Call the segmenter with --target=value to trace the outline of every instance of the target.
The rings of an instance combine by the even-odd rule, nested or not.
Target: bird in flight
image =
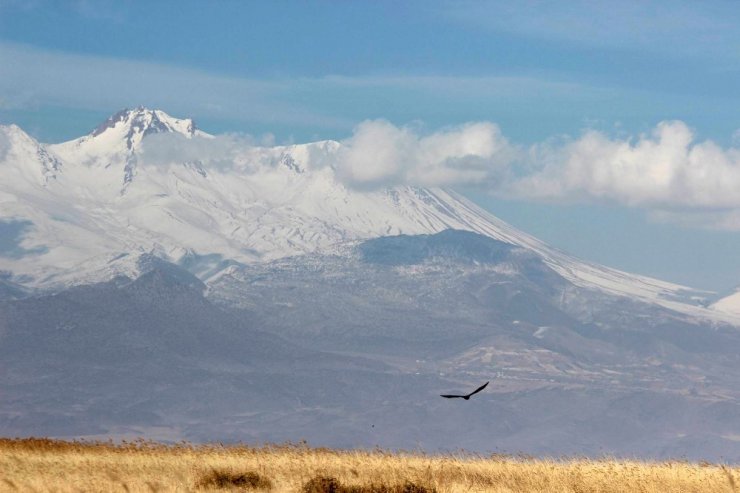
[[[441,397],[448,398],[461,398],[467,400],[469,400],[471,396],[481,391],[487,386],[489,382],[487,382],[472,392],[466,395],[448,395],[442,394]]]

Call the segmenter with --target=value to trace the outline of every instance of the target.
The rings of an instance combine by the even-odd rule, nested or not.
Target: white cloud
[[[545,142],[527,147],[512,144],[502,134],[497,125],[489,122],[471,123],[425,135],[410,127],[398,127],[386,121],[376,120],[360,123],[350,138],[345,140],[333,163],[341,180],[353,187],[373,188],[405,184],[421,186],[474,186],[500,197],[552,202],[607,202],[646,209],[654,220],[672,222],[694,227],[740,230],[740,149],[733,146],[725,148],[710,140],[698,140],[695,134],[683,121],[662,121],[650,133],[632,137],[615,138],[594,130],[585,131],[580,137]]]
[[[517,151],[502,135],[497,125],[488,122],[472,123],[422,136],[409,127],[398,127],[386,121],[377,120],[364,122],[357,126],[352,137],[342,142],[342,146],[336,156],[335,165],[339,178],[351,185],[361,187],[372,187],[408,184],[423,186],[443,186],[467,184],[491,184],[500,179],[500,174],[505,173]]]
[[[337,178],[348,186],[367,189],[401,185],[453,187],[475,187],[501,197],[552,202],[608,202],[652,210],[656,219],[698,224],[711,216],[716,227],[736,229],[740,225],[740,199],[740,149],[733,147],[724,148],[710,140],[699,141],[692,130],[682,121],[662,121],[650,133],[632,137],[615,138],[592,129],[577,137],[544,142],[527,147],[511,143],[493,122],[475,122],[423,134],[418,127],[398,126],[384,120],[367,120],[356,126],[352,135],[343,141],[335,153],[312,158],[311,167],[331,166],[335,169]],[[211,138],[186,139],[179,135],[162,134],[149,136],[144,143],[141,157],[148,163],[166,165],[173,162],[198,161],[210,167],[225,169],[237,166],[241,172],[253,172],[273,165],[282,152],[266,153],[258,149],[272,144],[270,136],[260,142],[248,135],[225,134]],[[686,211],[702,214],[695,221]]]
[[[717,208],[740,207],[740,150],[736,148],[724,149],[710,140],[697,142],[694,134],[683,121],[661,122],[650,135],[642,135],[633,139],[611,139],[601,132],[588,131],[578,139],[556,148],[540,146],[529,153],[541,168],[511,183],[502,192],[516,196],[552,200],[607,200],[632,206]]]
[[[586,202],[601,201],[648,208],[686,207],[699,209],[740,208],[740,148],[723,148],[711,140],[698,141],[693,131],[682,121],[662,121],[650,133],[634,137],[612,138],[602,132],[589,129],[579,137],[546,142],[527,147],[515,145],[505,138],[496,124],[488,122],[471,123],[425,135],[410,127],[399,127],[383,120],[361,122],[336,155],[334,165],[341,180],[351,185],[361,187],[380,187],[399,184],[426,186],[476,186],[500,196],[549,201]]]
[[[364,121],[356,127],[352,136],[341,142],[337,152],[311,158],[311,163],[303,163],[313,168],[329,166],[335,169],[337,178],[348,186],[360,188],[379,188],[397,185],[440,186],[471,184],[494,186],[508,170],[514,157],[519,151],[502,136],[498,126],[490,122],[470,123],[424,135],[409,127],[398,127],[384,120]],[[252,173],[276,166],[282,152],[268,152],[273,140],[269,134],[259,140],[248,135],[226,134],[210,137],[186,138],[182,135],[165,133],[148,136],[143,142],[140,155],[141,162],[149,165],[166,167],[174,163],[199,162],[205,166],[222,170],[236,168],[242,173]]]
[[[148,136],[143,142],[139,158],[148,165],[167,167],[173,163],[192,162],[199,162],[209,167],[223,170],[232,168],[242,155],[256,145],[256,141],[252,136],[236,134],[224,134],[213,137],[203,137],[197,136],[190,138],[174,133],[161,133]]]

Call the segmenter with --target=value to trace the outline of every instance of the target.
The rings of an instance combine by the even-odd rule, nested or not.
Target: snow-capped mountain
[[[0,256],[0,270],[11,271],[16,279],[37,287],[58,287],[93,280],[104,280],[117,273],[135,273],[137,256],[147,252],[187,267],[207,282],[233,263],[246,264],[313,252],[333,251],[350,242],[387,235],[434,233],[448,229],[469,230],[530,250],[540,255],[549,266],[575,284],[659,304],[698,316],[713,317],[720,313],[700,307],[707,293],[581,261],[557,250],[503,222],[451,190],[404,187],[371,191],[348,188],[337,176],[335,165],[341,143],[332,141],[286,146],[262,147],[233,136],[214,137],[199,130],[191,119],[176,119],[163,112],[140,107],[115,114],[87,136],[53,146],[39,143],[15,126],[0,127],[0,221],[23,226],[14,256]]]
[[[404,187],[364,191],[344,185],[337,170],[343,143],[329,141],[265,148],[239,136],[211,136],[198,130],[192,120],[176,119],[161,112],[140,108],[117,113],[89,135],[62,144],[42,145],[15,126],[0,127],[0,377],[0,434],[103,438],[141,436],[167,440],[281,441],[307,439],[316,445],[501,451],[549,454],[616,454],[734,460],[740,457],[740,374],[740,314],[725,313],[733,297],[704,308],[706,293],[578,260],[510,226],[451,190]],[[457,406],[438,394],[486,380],[492,383],[473,406]]]
[[[146,136],[162,133],[175,133],[186,138],[201,137],[209,137],[205,133],[198,130],[191,119],[176,119],[159,110],[151,110],[140,107],[133,110],[123,110],[110,117],[89,134],[80,138],[51,147],[54,154],[59,156],[63,161],[85,164],[89,173],[101,168],[110,169],[121,175],[120,191],[123,193],[136,174],[137,163],[143,141]]]

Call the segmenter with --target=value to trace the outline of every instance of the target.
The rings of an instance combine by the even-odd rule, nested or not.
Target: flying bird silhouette
[[[471,396],[483,390],[489,383],[490,382],[487,382],[472,392],[466,395],[448,395],[442,394],[441,397],[448,398],[461,398],[467,400],[469,400]]]

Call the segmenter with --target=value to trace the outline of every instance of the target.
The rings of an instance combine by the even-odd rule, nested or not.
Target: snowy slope
[[[697,315],[711,317],[714,312],[698,306],[704,294],[681,286],[584,262],[557,250],[503,222],[451,190],[402,187],[377,191],[354,190],[341,183],[331,162],[342,144],[330,141],[288,146],[257,147],[238,140],[211,136],[198,130],[192,120],[174,118],[161,111],[138,108],[117,113],[88,135],[56,146],[40,144],[15,126],[0,127],[0,220],[29,223],[17,244],[27,255],[0,258],[0,270],[10,271],[26,283],[40,287],[54,287],[110,277],[116,273],[136,274],[138,256],[146,252],[186,266],[206,281],[231,263],[253,263],[316,251],[332,251],[344,243],[380,236],[435,233],[449,228],[473,231],[531,250],[542,256],[548,265],[575,284],[657,303]]]
[[[721,298],[710,305],[709,308],[717,311],[721,313],[730,314],[740,317],[740,287],[737,287],[734,292]]]

